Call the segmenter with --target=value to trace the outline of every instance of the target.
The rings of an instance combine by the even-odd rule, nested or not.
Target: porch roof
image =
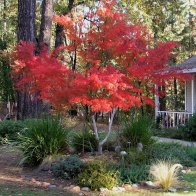
[[[183,62],[184,63],[178,64],[174,67],[176,68],[179,68],[181,70],[185,73],[196,73],[196,55],[195,55],[191,57]]]

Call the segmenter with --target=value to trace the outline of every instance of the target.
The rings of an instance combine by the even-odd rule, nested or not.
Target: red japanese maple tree
[[[45,99],[58,109],[60,109],[77,104],[90,107],[92,115],[92,119],[95,136],[98,142],[98,151],[102,154],[102,148],[111,133],[113,120],[117,109],[128,110],[132,107],[140,107],[144,102],[148,104],[154,104],[152,100],[143,94],[142,84],[145,84],[147,91],[154,92],[154,84],[161,85],[163,81],[174,76],[177,72],[159,71],[166,67],[171,55],[172,50],[176,44],[172,42],[159,43],[153,47],[154,43],[152,38],[145,27],[141,25],[133,25],[126,15],[117,5],[115,1],[111,1],[103,0],[101,4],[92,10],[87,12],[83,15],[75,16],[72,14],[65,16],[56,16],[54,20],[64,26],[67,44],[56,51],[51,52],[44,50],[38,55],[33,55],[35,49],[33,44],[21,42],[17,47],[16,58],[17,60],[14,67],[15,72],[23,72],[24,77],[17,84],[27,88],[30,93],[40,91],[40,99]],[[96,124],[95,117],[96,112],[111,112],[108,131],[104,139],[100,140]],[[77,55],[76,66],[73,70],[67,62],[66,66],[62,61],[62,57],[58,57],[58,51],[65,50],[69,54],[73,53]]]

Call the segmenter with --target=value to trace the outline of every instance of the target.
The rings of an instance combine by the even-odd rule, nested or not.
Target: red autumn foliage
[[[63,47],[51,52],[44,50],[38,55],[34,55],[35,47],[30,43],[21,42],[17,47],[16,56],[17,61],[14,66],[15,73],[23,73],[23,78],[16,84],[21,87],[27,86],[29,93],[40,91],[40,98],[48,101],[58,108],[62,108],[76,104],[89,105],[93,112],[102,111],[110,111],[114,108],[119,108],[126,110],[132,107],[139,107],[144,102],[148,104],[153,104],[152,100],[144,94],[142,86],[145,85],[145,91],[154,92],[154,84],[162,85],[164,80],[176,76],[181,79],[183,76],[174,71],[158,71],[163,69],[168,66],[168,62],[171,57],[171,51],[177,44],[173,42],[158,43],[155,47],[152,47],[154,43],[152,38],[145,27],[141,25],[133,25],[123,13],[114,1],[110,1],[104,0],[94,11],[90,11],[83,16],[75,16],[71,15],[61,16],[56,16],[53,20],[64,26],[67,44]],[[70,67],[57,58],[57,53],[63,49],[69,53],[75,52],[78,58],[76,70],[72,71]]]

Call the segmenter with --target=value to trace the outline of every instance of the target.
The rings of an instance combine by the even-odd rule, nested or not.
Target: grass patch
[[[196,171],[191,171],[181,177],[181,184],[182,182],[181,186],[188,191],[194,191],[192,190],[196,191],[196,176]],[[195,191],[195,196],[196,194],[196,193]]]

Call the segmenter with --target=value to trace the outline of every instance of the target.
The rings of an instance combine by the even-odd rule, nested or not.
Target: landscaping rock
[[[171,187],[171,188],[168,189],[169,192],[171,192],[175,193],[177,190],[176,189]]]
[[[50,190],[51,189],[55,189],[56,187],[56,185],[49,185]]]
[[[124,183],[123,188],[125,188],[126,191],[130,191],[132,188],[133,187],[129,184],[125,184]]]
[[[81,189],[80,188],[79,186],[74,186],[69,189],[70,191],[75,193],[79,193]]]
[[[181,170],[182,173],[185,174],[188,172],[185,170]]]
[[[84,191],[89,192],[90,190],[90,188],[88,187],[83,187],[82,186],[81,191]]]
[[[41,182],[37,181],[35,182],[34,182],[37,186],[41,186],[43,184]]]
[[[112,191],[124,192],[125,190],[125,188],[123,187],[114,187],[113,186]]]
[[[42,185],[44,187],[49,187],[51,184],[47,182],[43,182]]]
[[[149,181],[145,181],[147,182],[143,182],[142,185],[150,188],[156,188],[156,186],[153,182]]]
[[[133,183],[132,188],[139,188],[138,184],[134,184]]]
[[[138,152],[142,152],[143,148],[143,144],[142,143],[138,143],[136,148]]]
[[[100,192],[107,192],[109,190],[106,188],[100,188]]]
[[[118,144],[115,148],[115,152],[120,153],[121,149],[121,146],[119,145]]]

